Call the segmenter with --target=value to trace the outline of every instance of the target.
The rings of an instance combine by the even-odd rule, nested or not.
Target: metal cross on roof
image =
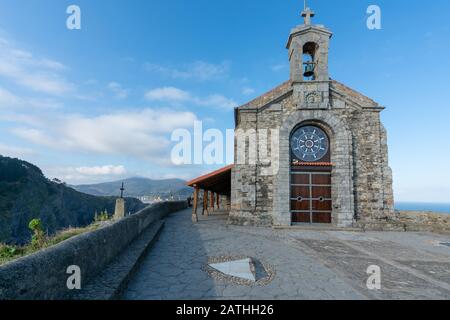
[[[123,198],[123,191],[125,190],[123,181],[120,189],[121,191],[120,199],[121,198]]]
[[[313,12],[308,6],[307,8],[306,0],[304,2],[304,10],[301,14],[301,15],[304,19],[304,24],[306,25],[310,25],[311,23],[311,18],[315,16],[315,12]]]

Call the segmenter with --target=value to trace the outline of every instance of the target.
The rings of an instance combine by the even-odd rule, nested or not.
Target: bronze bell
[[[304,77],[308,78],[314,76],[315,64],[316,63],[310,62],[306,63],[305,64],[305,68]]]

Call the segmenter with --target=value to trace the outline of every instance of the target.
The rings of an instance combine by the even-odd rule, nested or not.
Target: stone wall
[[[66,272],[68,267],[72,265],[80,266],[82,285],[95,277],[118,255],[152,223],[163,218],[168,214],[187,208],[187,201],[178,202],[165,202],[152,205],[133,215],[129,216],[95,231],[83,234],[70,239],[50,248],[43,250],[31,255],[6,264],[0,267],[0,300],[35,299],[63,299],[71,294],[66,285],[69,276]]]
[[[403,224],[406,231],[426,231],[445,234],[450,234],[450,214],[438,213],[419,211],[400,211],[396,213],[399,223]]]
[[[386,131],[380,122],[380,112],[384,109],[370,99],[335,81],[331,81],[329,90],[331,101],[329,108],[325,110],[310,108],[302,103],[293,93],[294,89],[285,85],[279,86],[285,90],[274,89],[279,98],[270,93],[266,94],[272,98],[272,103],[263,98],[260,106],[250,104],[239,109],[237,115],[235,151],[235,167],[232,174],[232,208],[229,222],[237,224],[268,225],[291,225],[291,218],[289,204],[289,171],[290,165],[289,138],[292,131],[298,124],[312,124],[320,126],[330,137],[333,170],[332,174],[333,224],[342,227],[350,227],[356,223],[355,217],[366,223],[384,220],[392,217],[394,213],[393,206],[392,175],[388,162],[388,155]],[[269,139],[267,145],[270,156],[277,153],[278,159],[277,171],[272,175],[261,174],[272,163],[267,163],[261,157],[259,147],[260,133],[279,129],[278,143],[273,147]],[[252,164],[248,158],[253,148],[257,162]],[[253,130],[253,138],[243,143],[239,140],[245,134],[249,137]],[[297,91],[312,89],[301,89],[306,84],[296,84]]]
[[[359,227],[366,231],[395,231],[418,232],[430,232],[444,234],[450,234],[450,214],[438,213],[422,211],[396,211],[395,215],[386,219],[377,221],[373,220],[363,221],[359,221],[357,225]]]

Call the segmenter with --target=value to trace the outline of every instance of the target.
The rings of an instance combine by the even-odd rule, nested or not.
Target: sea
[[[395,209],[399,210],[416,211],[429,211],[439,213],[445,213],[450,214],[450,203],[431,203],[409,202],[396,202],[395,205]]]

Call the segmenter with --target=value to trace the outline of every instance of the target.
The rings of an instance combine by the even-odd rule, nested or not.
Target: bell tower
[[[289,51],[290,71],[290,76],[295,96],[299,109],[330,109],[329,96],[329,90],[330,80],[328,70],[328,60],[329,44],[332,34],[329,30],[322,25],[315,25],[310,21],[316,14],[305,4],[305,8],[301,15],[304,19],[304,24],[298,26],[292,29],[288,40],[287,47]]]

